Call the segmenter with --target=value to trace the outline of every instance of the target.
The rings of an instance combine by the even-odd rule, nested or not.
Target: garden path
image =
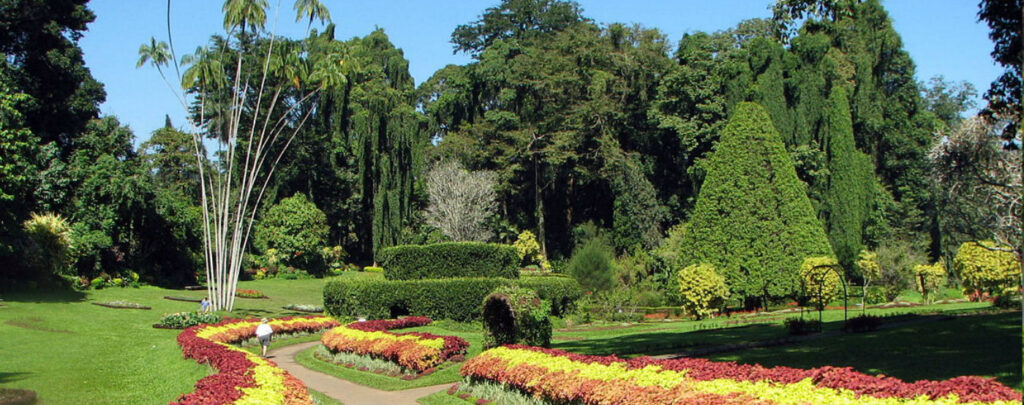
[[[311,370],[299,364],[295,360],[296,353],[318,344],[320,342],[308,342],[274,349],[267,353],[279,367],[287,371],[303,382],[308,387],[340,401],[346,405],[373,405],[382,404],[405,405],[417,405],[416,399],[447,389],[452,384],[445,384],[398,391],[385,391],[364,386],[326,374]]]

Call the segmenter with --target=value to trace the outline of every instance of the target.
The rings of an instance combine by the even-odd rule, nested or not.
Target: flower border
[[[465,354],[469,344],[464,339],[453,336],[440,336],[421,332],[394,333],[388,330],[427,325],[432,322],[430,318],[417,316],[391,320],[380,320],[357,322],[335,328],[323,334],[321,341],[329,350],[336,352],[348,352],[377,357],[394,362],[405,368],[420,372],[424,372],[457,355]]]

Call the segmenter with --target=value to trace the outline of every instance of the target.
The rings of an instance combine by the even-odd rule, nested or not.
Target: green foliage
[[[320,210],[302,194],[296,194],[269,208],[256,225],[253,237],[255,247],[266,254],[268,250],[275,249],[282,259],[283,263],[305,270],[313,274],[323,274],[326,270],[324,258],[320,253],[321,248],[325,246],[328,230],[324,213]]]
[[[822,331],[822,323],[817,320],[807,320],[800,318],[789,318],[784,321],[784,323],[790,335],[805,335],[813,333],[817,333]]]
[[[586,291],[593,292],[605,291],[614,287],[617,270],[613,258],[613,250],[604,237],[592,237],[577,248],[573,254],[567,267],[567,273],[577,280]]]
[[[405,280],[462,277],[488,277],[519,278],[518,270],[519,258],[514,247],[506,245],[471,242],[449,242],[429,245],[405,245],[386,248],[379,252],[377,260],[384,269],[384,276],[390,280]]]
[[[823,146],[827,153],[829,174],[823,207],[826,229],[830,241],[840,263],[846,268],[852,268],[863,245],[863,230],[867,221],[872,196],[873,168],[869,157],[856,149],[847,94],[843,87],[837,86],[832,89],[825,109]]]
[[[1009,246],[1002,246],[990,241],[980,241],[976,242],[966,242],[961,244],[953,261],[956,274],[958,275],[965,290],[971,290],[988,293],[994,296],[1017,292],[1020,287],[1021,263]]]
[[[384,319],[406,314],[430,317],[434,319],[446,319],[465,321],[479,319],[481,312],[481,304],[489,292],[502,285],[517,285],[537,291],[539,297],[552,303],[551,311],[557,314],[564,314],[581,295],[578,284],[574,280],[559,278],[528,278],[520,280],[512,280],[500,278],[449,278],[451,279],[393,280],[368,279],[364,280],[331,280],[324,288],[324,306],[328,314],[335,316],[365,317],[369,319]]]
[[[70,234],[71,228],[67,220],[58,214],[49,213],[40,215],[33,213],[30,219],[24,222],[24,231],[30,243],[29,249],[25,253],[25,257],[42,275],[51,276],[72,276],[71,272],[69,251],[71,242]]]
[[[911,288],[914,279],[913,268],[917,265],[926,263],[927,258],[921,254],[918,248],[903,240],[894,240],[881,245],[876,249],[881,275],[878,281],[884,290],[885,299],[892,302],[903,290]]]
[[[534,234],[528,230],[520,232],[513,245],[520,260],[520,266],[538,265],[545,270],[550,270],[551,266],[546,257],[542,254],[540,246]]]
[[[863,279],[866,285],[869,281],[878,280],[881,276],[881,268],[878,259],[878,254],[875,252],[866,250],[862,250],[859,254],[856,264],[860,275]]]
[[[677,274],[681,298],[685,309],[699,320],[711,315],[713,310],[721,307],[730,294],[724,278],[717,273],[713,265],[702,263],[688,266],[680,270]]]
[[[800,269],[803,295],[809,298],[809,302],[821,310],[831,301],[841,296],[842,291],[842,278],[843,270],[834,257],[808,257],[803,262]]]
[[[383,267],[375,266],[367,266],[363,268],[364,271],[372,273],[383,273],[384,271]]]
[[[657,192],[634,161],[627,158],[616,164],[614,170],[616,174],[611,182],[615,198],[613,204],[613,242],[618,251],[623,251],[634,246],[641,246],[646,249],[654,248],[661,239],[661,224],[667,216],[666,209],[658,203]]]
[[[944,266],[941,260],[931,265],[925,264],[919,264],[914,267],[914,273],[917,290],[923,295],[926,302],[930,302],[929,298],[929,294],[939,289],[945,283],[947,274]]]
[[[714,153],[709,159],[707,175],[682,244],[684,248],[680,254],[683,264],[709,263],[719,270],[735,295],[746,297],[779,297],[797,293],[799,286],[799,267],[806,257],[832,254],[821,224],[814,215],[803,185],[797,177],[791,160],[764,109],[756,104],[741,103],[723,132]]]
[[[210,313],[188,312],[180,312],[171,314],[165,315],[159,320],[158,324],[166,327],[182,329],[201,324],[213,324],[221,321],[221,317],[218,315]]]
[[[500,286],[484,298],[482,316],[484,328],[484,344],[486,348],[509,344],[521,344],[546,347],[550,346],[552,327],[549,317],[551,311],[549,303],[540,299],[535,291],[517,286]]]

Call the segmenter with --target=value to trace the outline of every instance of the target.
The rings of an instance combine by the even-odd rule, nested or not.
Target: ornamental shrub
[[[166,315],[161,318],[158,324],[166,327],[183,329],[189,327],[201,324],[213,324],[221,321],[221,317],[218,315],[210,313],[188,312],[181,312]]]
[[[705,263],[686,266],[677,273],[680,295],[685,309],[699,320],[711,315],[713,309],[720,308],[729,295],[729,290],[724,278],[717,273],[713,265]]]
[[[1021,263],[1009,246],[999,246],[995,243],[990,241],[980,241],[978,242],[966,242],[961,245],[954,259],[954,268],[961,280],[965,290],[994,295],[1000,295],[1010,292],[1015,293],[1020,286],[1020,279]]]
[[[313,274],[322,274],[327,270],[324,258],[320,253],[320,249],[325,246],[329,230],[325,214],[303,195],[298,193],[290,197],[283,199],[277,204],[270,207],[255,226],[253,237],[254,247],[265,254],[270,249],[275,249],[281,258],[282,264],[299,268]]]
[[[914,270],[915,280],[917,284],[917,290],[921,293],[924,298],[926,303],[929,302],[929,293],[933,292],[943,285],[946,279],[946,272],[945,267],[941,260],[931,265],[923,264],[915,266]]]
[[[508,344],[525,344],[531,346],[549,347],[552,335],[552,326],[548,317],[550,310],[550,304],[546,301],[540,299],[535,291],[510,284],[498,287],[483,300],[484,346],[488,348]]]
[[[71,243],[71,228],[67,220],[59,214],[40,214],[32,213],[30,218],[23,223],[23,228],[28,239],[29,243],[25,258],[29,267],[37,269],[39,273],[39,279],[51,276],[72,276],[71,258],[69,254]]]
[[[518,278],[519,257],[514,246],[473,242],[450,242],[427,245],[401,245],[382,249],[377,257],[377,261],[384,269],[384,277],[390,280],[406,280],[469,277],[487,277]]]
[[[328,281],[324,289],[324,306],[328,314],[335,316],[364,317],[368,319],[382,319],[409,314],[439,319],[449,319],[459,321],[478,320],[481,315],[481,304],[489,292],[502,285],[516,285],[535,290],[540,298],[551,302],[551,313],[562,316],[575,306],[575,302],[582,294],[579,285],[572,279],[539,277],[514,280],[499,278],[463,278],[412,280],[350,279]]]
[[[822,331],[822,323],[817,320],[807,320],[800,318],[789,318],[784,321],[784,324],[791,335],[806,335],[812,333],[817,333]]]
[[[542,254],[540,246],[534,234],[530,230],[521,231],[513,245],[520,259],[520,266],[526,266],[535,265],[539,266],[544,270],[550,270],[551,266],[546,257]]]
[[[800,271],[804,296],[809,298],[808,303],[820,309],[824,308],[827,303],[840,296],[842,284],[840,275],[843,271],[834,257],[808,257],[803,261]]]
[[[815,256],[834,256],[825,232],[807,195],[806,185],[798,178],[792,159],[765,109],[755,103],[738,103],[706,164],[707,174],[701,188],[683,240],[679,258],[683,265],[710,263],[724,276],[733,294],[743,297],[782,297],[798,293],[800,285],[799,267],[805,258]]]

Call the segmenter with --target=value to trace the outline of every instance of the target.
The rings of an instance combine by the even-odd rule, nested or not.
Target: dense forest
[[[248,267],[259,268],[282,261],[318,276],[347,263],[369,265],[382,247],[453,240],[475,240],[512,244],[529,230],[556,271],[575,271],[574,255],[597,241],[612,255],[614,284],[631,291],[664,291],[678,269],[703,261],[719,266],[737,297],[786,297],[794,294],[800,256],[833,255],[851,280],[863,281],[857,260],[874,253],[889,272],[881,281],[907,287],[912,266],[952,259],[961,243],[991,239],[1020,253],[1020,2],[982,1],[978,18],[991,26],[995,59],[1008,69],[987,92],[981,118],[968,117],[977,89],[939,77],[923,82],[880,0],[778,0],[771,19],[746,20],[725,31],[691,33],[671,40],[655,28],[592,21],[575,2],[556,0],[504,0],[452,32],[453,49],[473,57],[469,64],[445,66],[416,87],[401,49],[380,29],[359,38],[337,40],[331,23],[310,27],[308,38],[267,40],[254,16],[243,16],[237,29],[182,58],[181,86],[190,100],[192,126],[170,121],[152,134],[133,134],[114,117],[99,117],[105,91],[85,67],[77,41],[94,17],[83,0],[5,0],[0,9],[0,185],[0,280],[9,285],[40,285],[115,277],[166,285],[192,284],[204,276],[200,171],[218,171],[237,177],[236,168],[197,163],[190,128],[198,128],[216,146],[231,130],[229,85],[265,80],[270,91],[251,94],[240,121],[265,114],[295,137],[267,147],[281,154],[272,174],[256,217]],[[166,45],[154,41],[140,50],[140,65],[151,63],[170,76]],[[270,98],[291,108],[276,113]],[[454,199],[463,211],[442,209]]]

